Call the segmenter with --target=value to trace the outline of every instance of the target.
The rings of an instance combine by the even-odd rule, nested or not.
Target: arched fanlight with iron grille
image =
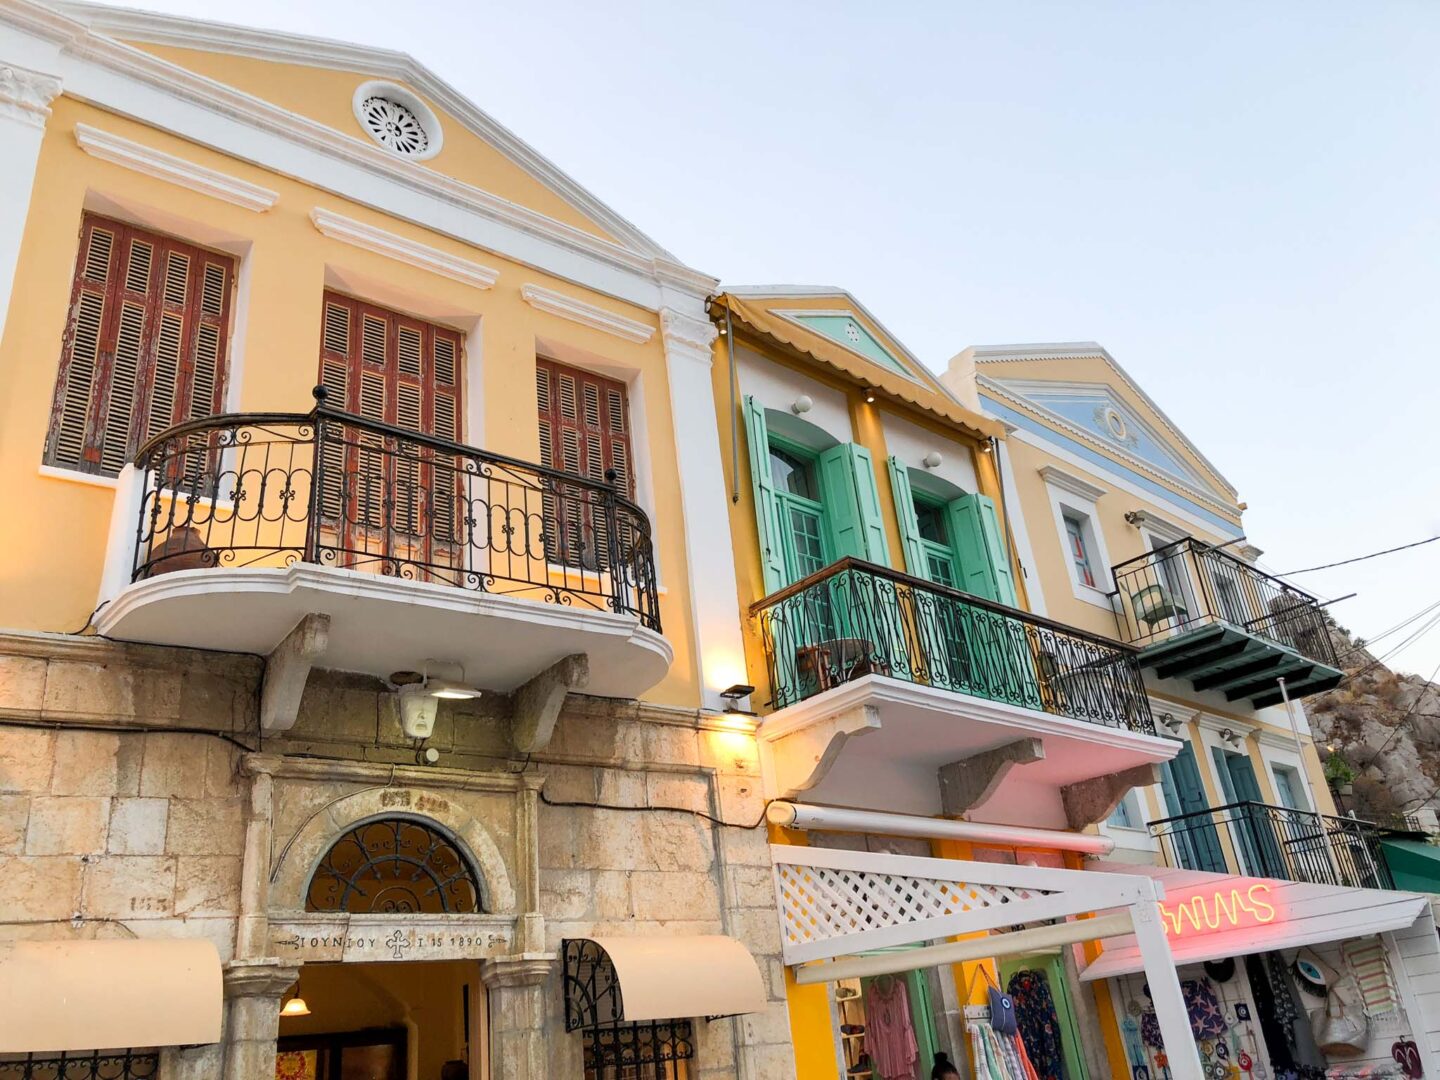
[[[336,840],[315,869],[306,894],[307,911],[389,914],[483,913],[484,909],[480,879],[457,844],[443,833],[413,818],[394,817],[362,822]]]

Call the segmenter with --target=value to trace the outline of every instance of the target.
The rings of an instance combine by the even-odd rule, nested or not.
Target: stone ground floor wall
[[[434,770],[416,764],[415,747],[401,733],[393,696],[374,680],[313,671],[295,727],[282,738],[259,739],[256,716],[263,661],[54,635],[0,634],[0,938],[203,937],[214,943],[227,969],[226,1045],[166,1052],[165,1079],[269,1080],[280,1000],[306,956],[279,956],[269,927],[301,912],[301,862],[384,796],[421,818],[433,811],[440,826],[484,849],[475,859],[494,880],[492,898],[513,929],[481,967],[490,1006],[493,1077],[582,1077],[580,1034],[565,1035],[557,954],[564,938],[597,935],[724,933],[742,940],[760,965],[770,1005],[762,1014],[710,1022],[696,1019],[697,1053],[691,1076],[776,1080],[794,1076],[755,739],[715,718],[641,703],[570,697],[547,749],[528,757],[511,752],[512,705],[502,694],[443,706],[431,742],[442,754]]]

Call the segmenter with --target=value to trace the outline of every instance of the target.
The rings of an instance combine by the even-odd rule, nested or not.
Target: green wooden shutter
[[[780,590],[787,584],[778,505],[770,466],[768,430],[763,409],[750,394],[742,399],[760,548],[764,585],[767,594]]]
[[[891,456],[887,459],[904,557],[907,571],[914,576],[928,578],[928,564],[923,550],[913,495],[908,476],[908,470],[897,457]]]
[[[1017,595],[998,516],[993,500],[976,492],[946,504],[947,516],[960,565],[961,588],[974,594],[1012,606],[1017,606]]]
[[[852,556],[886,566],[889,560],[872,459],[867,449],[851,442],[828,449],[818,457],[818,466],[825,515],[836,557]]]

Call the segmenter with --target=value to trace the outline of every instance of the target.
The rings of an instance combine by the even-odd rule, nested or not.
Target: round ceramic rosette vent
[[[424,160],[439,152],[441,141],[441,131],[438,119],[433,112],[417,95],[395,84],[371,81],[363,84],[355,91],[353,107],[357,121],[375,143],[399,156],[415,160]]]

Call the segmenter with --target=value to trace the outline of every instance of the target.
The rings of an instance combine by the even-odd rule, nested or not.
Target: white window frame
[[[1105,543],[1102,529],[1098,527],[1098,501],[1107,490],[1050,464],[1038,470],[1045,482],[1067,574],[1071,583],[1073,595],[1079,600],[1113,613],[1109,590],[1103,587],[1108,578],[1112,564]],[[1092,574],[1098,583],[1094,586],[1086,585],[1080,578],[1071,553],[1071,543],[1065,519],[1068,515],[1079,522]]]

